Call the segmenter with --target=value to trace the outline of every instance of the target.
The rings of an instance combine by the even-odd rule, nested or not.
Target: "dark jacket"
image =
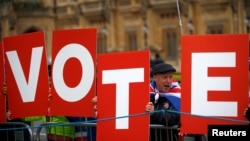
[[[246,111],[245,116],[249,121],[250,123],[250,107],[248,107]]]
[[[155,112],[150,115],[150,123],[153,124],[158,124],[167,126],[180,125],[180,115],[177,111],[170,103],[165,97],[161,96],[160,95],[158,102],[156,103],[154,103],[154,108]],[[166,104],[166,102],[168,106],[164,108],[164,104]],[[174,112],[175,111],[177,112]]]
[[[161,96],[160,96],[157,102],[158,103],[154,103],[154,110],[155,110],[150,116],[150,124],[157,124],[167,126],[171,126],[175,125],[178,127],[180,127],[180,115],[178,111],[173,107],[165,97]],[[165,140],[177,141],[178,135],[178,130],[174,129],[168,129],[170,130],[164,129],[152,129],[151,127],[150,132],[150,141],[167,141]],[[165,103],[167,105],[164,107]],[[151,100],[153,103],[152,97]],[[177,111],[175,112],[172,111]],[[171,134],[173,135],[170,135]]]

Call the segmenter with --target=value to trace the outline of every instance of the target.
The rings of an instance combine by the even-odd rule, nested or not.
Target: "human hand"
[[[2,94],[7,95],[7,85],[4,83],[2,87]]]
[[[53,88],[49,87],[48,96],[48,100],[50,103],[52,96],[52,92],[51,94],[52,89]]]
[[[97,96],[96,96],[94,97],[93,97],[91,101],[94,105],[94,110],[97,111]],[[97,113],[96,112],[96,114],[97,114]]]
[[[91,102],[96,105],[97,103],[97,96],[96,96],[92,98]]]
[[[149,112],[153,112],[154,110],[154,106],[152,102],[148,102],[146,106],[145,107],[145,111]]]
[[[11,111],[7,111],[6,115],[7,117],[6,116],[7,120],[11,120]]]

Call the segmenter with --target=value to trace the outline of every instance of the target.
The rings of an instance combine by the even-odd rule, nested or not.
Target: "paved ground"
[[[32,127],[33,131],[34,135],[33,133],[34,139],[34,141],[36,141],[36,137],[35,139],[36,135],[36,132],[39,126],[42,122],[43,121],[35,121],[33,125],[33,129]],[[40,141],[47,141],[45,131],[43,128],[40,133],[40,137],[39,135],[40,138]]]

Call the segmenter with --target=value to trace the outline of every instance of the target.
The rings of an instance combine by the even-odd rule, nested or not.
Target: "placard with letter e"
[[[246,118],[243,116],[244,110],[248,105],[248,66],[249,34],[222,34],[220,35],[188,35],[182,36],[182,41],[181,45],[182,49],[181,60],[182,89],[181,104],[181,111],[187,114],[181,114],[181,124],[182,122],[181,131],[182,133],[203,134],[207,134],[207,128],[209,124],[246,124]],[[235,122],[235,120],[239,120],[244,122]]]

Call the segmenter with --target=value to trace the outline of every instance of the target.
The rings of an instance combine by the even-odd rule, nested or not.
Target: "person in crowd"
[[[48,141],[74,141],[75,139],[75,131],[73,126],[57,125],[59,126],[56,126],[46,127]],[[65,123],[65,124],[70,122],[68,118],[64,116],[39,116],[27,117],[15,119],[11,119],[11,111],[8,110],[7,113],[7,117],[8,121],[17,121],[26,123],[31,126],[31,123],[37,121],[41,121],[45,123],[45,122],[58,123],[58,124],[63,123],[61,124]],[[51,67],[52,66],[48,65],[49,82],[49,91],[48,98],[49,102],[52,96],[51,93],[51,81],[52,83],[51,76]]]
[[[72,126],[66,126],[66,122],[67,123],[71,122],[64,116],[37,116],[33,117],[27,117],[23,118],[23,121],[27,121],[31,122],[41,120],[44,122],[49,122],[61,124],[60,123],[62,124],[57,126],[52,126],[46,127],[47,135],[47,137],[48,141],[73,141],[75,140],[75,136],[74,127]]]
[[[180,95],[181,89],[179,85],[178,86],[178,82],[174,81],[173,75],[176,71],[176,70],[172,65],[165,63],[160,63],[155,65],[152,69],[152,73],[153,77],[150,84],[150,102],[148,102],[145,108],[146,112],[150,112],[150,124],[156,124],[163,125],[168,127],[171,126],[175,126],[180,127],[180,115],[178,111],[180,110]],[[163,129],[161,129],[156,132],[155,133],[155,129],[150,129],[150,140],[153,141],[161,140],[165,140],[169,139],[170,135],[167,135],[170,133],[169,130]],[[173,131],[174,135],[174,140],[178,140],[178,132],[177,128]],[[156,112],[159,110],[161,112]]]
[[[244,115],[249,121],[249,126],[250,124],[250,107],[249,107],[245,109],[245,111]]]
[[[160,56],[160,55],[161,54],[157,53],[156,52],[155,57],[153,61],[152,67],[160,63],[163,63],[164,61]]]
[[[152,71],[152,68],[156,65],[160,63],[163,63],[164,61],[160,56],[159,52],[158,54],[157,52],[155,55],[155,58],[150,60],[150,68]],[[151,70],[150,78],[152,78],[153,77],[152,72]]]
[[[249,72],[248,70],[248,80],[249,90],[248,95],[249,93],[249,104],[250,105],[250,56],[248,59]],[[249,106],[248,107],[245,109],[244,114],[244,115],[249,121],[250,122],[250,106]],[[249,122],[249,126],[250,124]]]
[[[2,129],[9,128],[20,128],[20,131],[22,131],[23,135],[17,137],[14,130],[1,130],[0,133],[0,139],[3,140],[15,140],[15,138],[25,139],[23,140],[27,141],[31,141],[30,136],[28,129],[26,130],[27,129],[22,130],[21,128],[23,128],[26,123],[27,126],[31,126],[31,122],[25,121],[22,120],[22,118],[10,119],[9,116],[8,111],[5,116],[6,116],[6,122],[13,122],[20,123],[24,123],[24,125],[19,124],[7,125],[8,124],[4,125],[4,123],[1,127]],[[6,103],[6,110],[7,112],[9,108],[8,105],[8,99],[7,101],[8,94],[8,90],[6,81],[3,82],[2,90],[2,94],[5,95]]]
[[[11,111],[7,111],[7,117],[8,121],[17,121],[27,123],[31,126],[31,123],[35,121],[40,121],[40,120],[44,122],[44,123],[47,122],[56,123],[60,124],[61,123],[62,125],[54,126],[46,127],[47,136],[47,140],[50,141],[74,141],[75,139],[75,134],[74,127],[72,126],[67,126],[62,124],[65,124],[70,122],[67,117],[63,116],[42,116],[26,117],[18,119],[11,119]]]

